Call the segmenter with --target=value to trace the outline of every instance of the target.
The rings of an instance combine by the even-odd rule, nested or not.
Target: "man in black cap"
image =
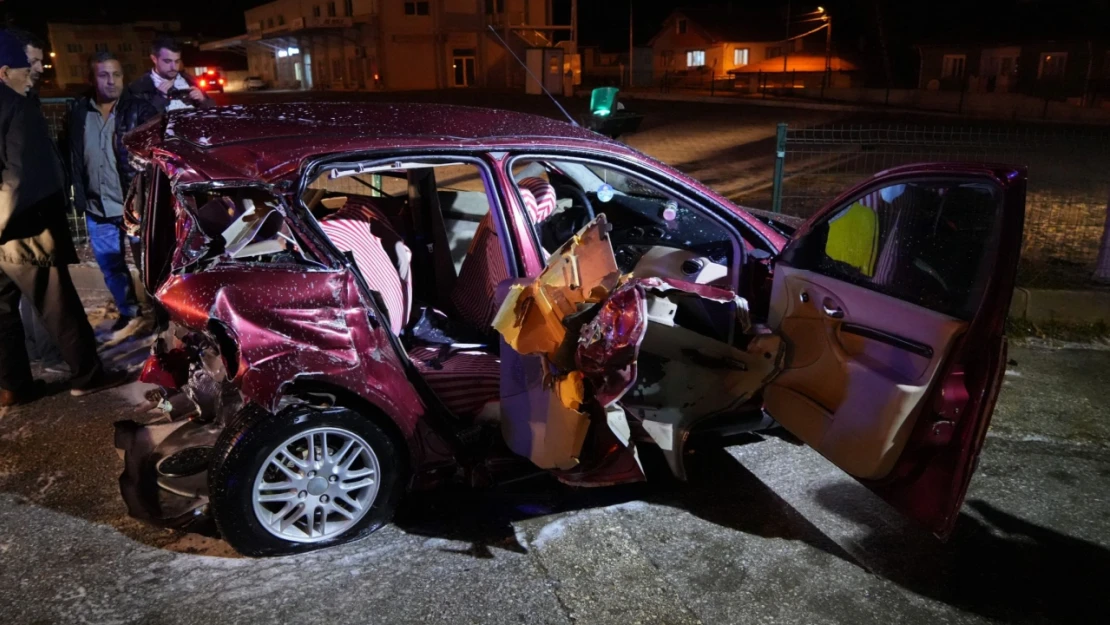
[[[25,97],[32,85],[32,70],[23,43],[9,31],[0,31],[0,407],[33,401],[41,391],[31,374],[19,308],[20,295],[28,294],[72,372],[71,395],[80,396],[122,384],[126,379],[126,372],[105,370],[96,350],[96,340],[68,271],[68,265],[78,261],[67,224],[63,168],[57,148],[51,139],[41,110]]]

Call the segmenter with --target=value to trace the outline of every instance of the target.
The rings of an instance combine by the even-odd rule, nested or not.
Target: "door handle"
[[[833,319],[842,319],[845,315],[844,311],[830,299],[826,298],[821,305],[826,316]]]

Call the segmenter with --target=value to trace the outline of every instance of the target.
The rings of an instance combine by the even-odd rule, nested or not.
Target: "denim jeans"
[[[112,295],[121,316],[136,317],[141,313],[130,271],[126,262],[126,250],[130,241],[123,229],[122,217],[108,218],[96,217],[86,212],[86,220],[91,246],[108,288]]]

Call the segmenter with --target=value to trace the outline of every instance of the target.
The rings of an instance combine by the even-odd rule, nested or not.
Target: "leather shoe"
[[[39,380],[35,380],[30,384],[20,389],[14,390],[0,389],[0,407],[10,407],[28,403],[33,401],[41,396],[43,383]]]

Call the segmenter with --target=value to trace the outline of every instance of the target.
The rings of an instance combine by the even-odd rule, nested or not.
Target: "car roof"
[[[247,178],[269,180],[285,176],[305,159],[328,154],[384,148],[490,146],[530,143],[580,146],[585,142],[607,150],[627,153],[634,152],[625,146],[578,126],[545,117],[518,112],[440,104],[344,102],[315,102],[236,105],[168,114],[160,138],[149,133],[135,146],[141,149],[160,148],[181,157],[201,179]]]

